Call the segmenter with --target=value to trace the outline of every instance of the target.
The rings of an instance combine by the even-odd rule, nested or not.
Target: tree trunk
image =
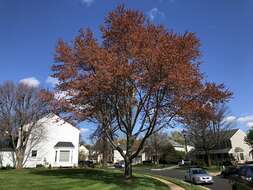
[[[102,156],[102,166],[105,167],[106,166],[107,158],[105,150],[104,149]]]
[[[25,154],[21,152],[23,151],[17,151],[16,154],[16,169],[22,169],[23,167],[24,155]]]
[[[208,167],[212,165],[212,164],[209,152],[207,150],[206,153],[206,164]]]
[[[16,169],[22,169],[23,167],[23,159],[22,158],[17,156],[16,167]]]
[[[126,160],[125,161],[125,171],[124,175],[126,179],[130,179],[132,176],[132,161]]]
[[[155,164],[158,165],[159,163],[159,157],[157,153],[156,155]]]

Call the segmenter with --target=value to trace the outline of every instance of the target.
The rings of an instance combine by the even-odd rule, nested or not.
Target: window
[[[60,151],[60,155],[59,160],[61,162],[69,162],[70,155],[70,151]]]
[[[240,153],[240,160],[244,160],[244,154],[242,153]]]
[[[37,155],[37,150],[32,150],[32,154],[31,155],[32,157],[36,157]]]
[[[57,162],[57,151],[55,151],[55,162]]]

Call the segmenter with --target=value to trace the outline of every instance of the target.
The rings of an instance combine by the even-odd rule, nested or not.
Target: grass
[[[154,168],[163,168],[173,166],[173,164],[138,164],[131,166],[134,168],[149,168],[147,169]]]
[[[204,169],[205,169],[209,172],[220,172],[221,170],[220,166],[216,165],[212,165],[214,166],[204,167]]]
[[[173,183],[184,188],[186,190],[206,190],[206,189],[198,185],[194,185],[178,179],[174,178],[161,176],[156,176],[163,179],[164,179]]]
[[[25,190],[29,189],[36,190],[96,190],[160,190],[168,190],[169,188],[164,184],[158,181],[139,175],[136,176],[130,181],[125,180],[121,172],[117,171],[93,169],[54,169],[50,170],[46,169],[26,169],[22,170],[4,170],[0,171],[0,190]]]

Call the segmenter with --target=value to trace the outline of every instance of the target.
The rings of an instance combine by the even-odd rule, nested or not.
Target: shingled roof
[[[229,139],[240,129],[232,129],[230,130],[229,130],[225,132],[224,133],[225,136]]]
[[[3,138],[5,139],[0,139],[0,151],[13,151],[14,149],[13,148],[11,139],[7,138]]]
[[[74,148],[74,146],[72,142],[59,142],[53,147],[70,147]]]

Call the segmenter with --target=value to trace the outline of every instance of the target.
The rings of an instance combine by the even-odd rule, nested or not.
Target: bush
[[[146,160],[142,162],[144,165],[148,165],[152,164],[152,160]]]
[[[8,164],[8,165],[1,167],[0,169],[5,170],[14,169],[14,167],[12,167],[12,166]]]
[[[37,164],[36,167],[37,168],[43,168],[45,167],[41,164]]]

